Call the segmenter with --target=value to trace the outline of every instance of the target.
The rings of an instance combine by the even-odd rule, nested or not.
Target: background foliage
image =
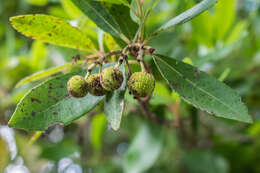
[[[149,41],[148,44],[156,48],[156,52],[166,55],[196,66],[222,81],[237,91],[248,108],[255,121],[253,125],[215,117],[197,109],[181,100],[177,94],[170,89],[157,70],[151,58],[147,58],[157,79],[155,91],[151,101],[151,109],[159,119],[173,120],[174,124],[161,123],[160,125],[148,121],[143,115],[139,105],[130,95],[126,96],[126,109],[123,116],[120,130],[114,132],[107,122],[103,109],[104,105],[102,103],[91,112],[64,128],[58,124],[51,126],[34,144],[33,142],[40,134],[18,130],[12,130],[6,126],[18,102],[28,90],[34,87],[38,82],[24,84],[19,81],[25,77],[39,71],[64,64],[65,73],[72,57],[81,52],[73,49],[56,46],[27,38],[16,32],[9,23],[9,17],[24,14],[49,14],[63,19],[80,28],[94,43],[93,48],[98,46],[98,34],[99,30],[96,25],[79,10],[71,0],[12,0],[6,1],[0,0],[0,163],[0,172],[10,172],[14,169],[19,169],[25,172],[68,172],[73,169],[79,172],[184,172],[192,173],[215,172],[219,173],[234,172],[260,172],[259,160],[260,148],[260,91],[259,87],[260,67],[260,4],[258,0],[219,0],[216,6],[188,23],[176,27],[173,31],[163,33]],[[199,2],[198,0],[167,0],[159,2],[151,13],[151,17],[147,23],[147,32],[150,33],[173,17]],[[113,50],[119,48],[109,34],[105,34],[105,50]],[[135,33],[127,33],[127,27],[138,28],[134,22],[121,30],[129,38],[133,37]],[[110,35],[117,35],[115,24]],[[70,44],[74,39],[62,41]],[[115,19],[120,23],[125,21],[120,20],[121,16]],[[88,43],[86,45],[79,49],[86,50]],[[75,30],[74,37],[80,37]],[[42,75],[42,81],[47,79]],[[133,65],[136,71],[140,70]]]

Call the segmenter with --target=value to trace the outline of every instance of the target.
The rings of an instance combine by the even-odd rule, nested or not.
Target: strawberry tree
[[[158,79],[152,74],[157,69],[169,85],[183,100],[199,109],[204,110],[215,116],[251,123],[252,119],[246,107],[242,102],[240,96],[233,90],[210,75],[202,71],[196,67],[173,58],[156,51],[156,47],[152,47],[148,45],[150,39],[192,19],[212,7],[218,0],[204,0],[193,7],[170,20],[150,34],[146,32],[146,21],[150,17],[150,13],[159,1],[155,0],[149,2],[138,0],[101,0],[97,1],[89,0],[72,0],[75,5],[103,31],[97,33],[99,38],[97,44],[87,33],[57,17],[41,14],[15,16],[10,18],[11,25],[19,32],[27,37],[55,45],[78,49],[81,53],[74,56],[72,62],[64,65],[33,74],[19,82],[19,86],[26,83],[52,76],[32,89],[22,98],[9,122],[9,126],[27,130],[44,131],[50,126],[58,123],[66,125],[86,114],[100,103],[104,101],[104,111],[111,126],[114,130],[118,130],[125,106],[124,98],[127,90],[132,94],[133,98],[137,100],[143,109],[144,115],[150,120],[156,123],[161,123],[149,109],[149,102],[153,94],[154,87]],[[116,50],[105,51],[103,43],[104,36],[103,32],[111,36],[121,48]],[[140,65],[140,71],[132,73],[131,64],[136,64]],[[54,74],[81,64],[76,68],[54,76]],[[152,59],[155,66],[151,67],[144,57]]]

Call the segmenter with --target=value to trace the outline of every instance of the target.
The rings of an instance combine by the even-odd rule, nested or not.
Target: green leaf
[[[137,134],[129,148],[127,152],[123,161],[123,164],[124,172],[129,173],[137,173],[144,172],[150,168],[158,158],[159,155],[162,147],[162,135],[161,130],[158,126],[152,125],[148,125],[144,123],[140,128],[137,133]]]
[[[139,21],[139,19],[131,9],[130,14],[130,16],[134,22],[138,23]],[[137,5],[136,0],[132,0],[131,3],[131,8],[137,12],[138,10],[138,9]]]
[[[236,12],[235,3],[236,5],[236,0],[230,0],[226,1],[219,1],[216,5],[216,17],[215,21],[216,31],[217,40],[219,40],[223,39],[227,32],[228,32],[234,21]],[[223,20],[224,19],[226,20]]]
[[[99,27],[106,32],[107,32],[116,37],[120,38],[126,42],[130,42],[129,41],[122,33],[119,25],[115,20],[108,12],[106,9],[100,2],[91,0],[72,0],[77,7],[87,16]]]
[[[72,26],[66,22],[59,18],[51,16],[45,15],[37,14],[35,15],[25,15],[12,17],[11,16],[10,21],[12,25],[15,29],[23,34],[28,37],[39,40],[49,43],[57,45],[83,50],[89,50],[94,48],[94,46],[91,40],[82,32],[78,29]]]
[[[206,111],[217,116],[230,119],[251,123],[252,119],[250,115],[248,115],[248,111],[245,105],[241,101],[241,97],[233,90],[225,84],[220,82],[206,73],[192,66],[177,60],[160,55],[154,55],[153,59],[162,75],[167,81],[171,87],[173,89],[186,101],[196,107]]]
[[[101,1],[115,4],[122,4],[128,6],[129,4],[127,0],[95,0],[97,1]]]
[[[227,160],[223,157],[211,152],[207,151],[193,150],[194,151],[185,152],[183,158],[183,163],[185,167],[189,173],[228,173],[229,171],[229,164]]]
[[[32,5],[39,6],[45,6],[48,2],[48,0],[26,0],[26,2]]]
[[[192,27],[192,35],[195,40],[197,40],[198,43],[206,45],[207,47],[211,47],[215,46],[216,39],[215,28],[215,23],[214,16],[212,16],[212,13],[208,11],[205,11],[205,12],[195,18],[191,21]]]
[[[74,141],[72,138],[66,138],[61,141],[57,143],[40,143],[41,148],[41,152],[39,155],[40,158],[43,158],[49,160],[57,161],[57,162],[61,159],[65,157],[69,157],[77,152],[81,153],[81,149],[80,147],[77,143],[75,139]]]
[[[38,72],[24,78],[17,83],[15,87],[18,87],[25,84],[35,81],[42,79],[57,73],[72,66],[72,63],[69,63],[65,64],[61,66],[50,68],[49,69]]]
[[[194,62],[193,60],[195,66],[200,67],[209,62],[213,62],[218,61],[226,57],[233,51],[241,46],[241,41],[246,37],[242,36],[235,42],[230,44],[223,47],[218,47],[216,48],[212,51],[205,55],[201,56],[197,58],[194,58]]]
[[[124,99],[126,88],[126,75],[124,65],[121,65],[120,68],[124,75],[124,80],[120,88],[114,91],[107,94],[105,99],[104,110],[107,117],[107,119],[113,130],[118,130],[120,127],[121,119],[123,114],[124,108],[125,102],[124,104]]]
[[[37,86],[28,92],[19,103],[8,124],[12,127],[17,128],[28,130],[45,130],[51,125],[55,123],[61,123],[65,125],[69,124],[74,120],[86,114],[100,102],[104,97],[96,97],[89,94],[83,98],[74,98],[69,96],[67,90],[67,82],[70,77],[76,74],[84,76],[86,72],[79,72],[77,73],[72,73],[55,77]],[[97,71],[97,69],[94,70]]]
[[[186,22],[197,16],[206,10],[214,5],[217,1],[218,0],[204,0],[198,4],[190,9],[186,11],[175,17],[162,26],[151,35],[150,37],[158,34],[163,31],[168,30],[179,24],[185,23]]]
[[[159,82],[156,82],[153,94],[151,99],[150,102],[151,105],[166,105],[173,102],[174,100],[169,89],[167,88],[166,87],[163,83]]]
[[[109,10],[111,15],[112,15],[119,25],[120,28],[123,34],[129,39],[133,39],[138,27],[138,25],[131,19],[130,14],[129,8],[125,7],[127,6],[113,5]]]
[[[82,16],[82,12],[76,7],[72,1],[73,0],[61,0],[61,4],[64,10],[69,17],[73,19],[77,19],[81,14]]]
[[[225,41],[225,44],[229,45],[234,43],[241,40],[238,40],[242,38],[240,37],[244,37],[242,36],[246,34],[244,34],[249,24],[247,21],[243,20],[242,20],[238,22],[237,22],[235,26],[233,28],[228,36]]]
[[[91,124],[90,141],[92,145],[96,152],[97,151],[101,151],[102,147],[103,138],[106,128],[107,122],[105,114],[102,112],[101,114],[95,115],[92,119]]]
[[[30,64],[32,68],[32,69],[37,70],[41,70],[46,66],[48,58],[48,50],[44,43],[40,41],[36,40],[35,40],[32,45],[32,47],[30,53]]]

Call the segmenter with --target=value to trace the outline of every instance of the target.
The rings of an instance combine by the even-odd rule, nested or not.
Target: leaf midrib
[[[187,78],[185,79],[183,80],[185,80],[195,87],[196,88],[200,90],[210,96],[214,99],[216,100],[223,105],[229,109],[233,112],[237,114],[241,114],[240,113],[235,111],[234,109],[229,106],[224,102],[223,102],[219,99],[213,95],[209,93],[205,90],[204,89],[199,87],[190,80]],[[171,69],[175,71],[179,76],[183,76],[182,75],[179,71],[176,70],[167,63],[159,58],[153,57],[156,58],[158,61],[158,59],[166,65]],[[168,82],[169,84],[169,80],[165,77],[163,73],[162,73],[164,77]],[[160,69],[159,69],[160,71],[162,70]]]

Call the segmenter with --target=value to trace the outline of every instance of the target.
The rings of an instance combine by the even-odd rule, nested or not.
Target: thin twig
[[[128,59],[128,56],[124,56],[124,59],[127,67],[128,75],[128,79],[129,79],[131,75],[131,71]]]

